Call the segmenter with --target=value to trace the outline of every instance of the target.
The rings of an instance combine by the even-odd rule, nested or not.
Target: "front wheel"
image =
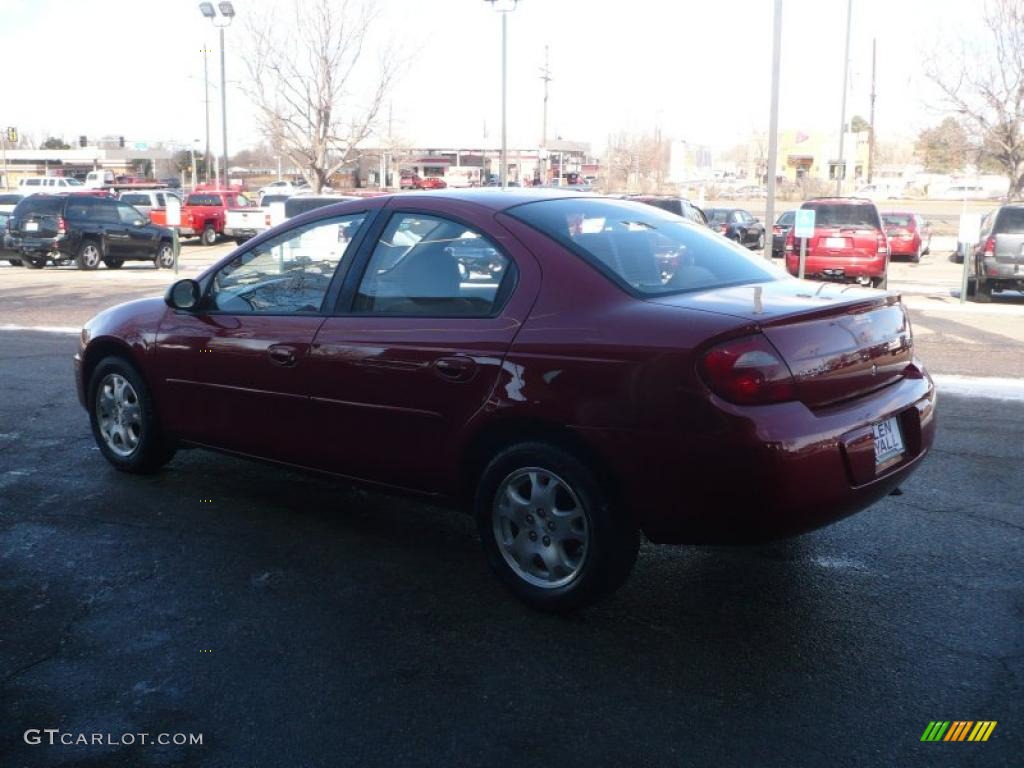
[[[758,250],[763,250],[765,245],[765,236],[764,232],[760,232],[758,238],[756,248]]]
[[[565,450],[551,444],[530,442],[513,445],[494,457],[481,475],[475,498],[475,515],[485,555],[493,572],[516,596],[536,609],[552,612],[566,612],[591,604],[614,592],[628,577],[639,551],[639,529],[634,522],[614,506],[611,496],[587,466]]]
[[[155,268],[164,268],[169,269],[174,267],[175,260],[173,247],[170,243],[162,242],[158,248],[154,261]]]
[[[122,357],[111,356],[101,361],[91,375],[87,392],[90,420],[95,441],[106,459],[118,470],[133,473],[146,474],[155,472],[172,458],[175,452],[173,444],[164,437],[157,419],[153,399],[141,375],[133,365]]]
[[[201,236],[201,243],[205,246],[211,246],[215,244],[217,239],[217,234],[215,230],[212,226],[206,226],[203,230]]]
[[[99,247],[95,241],[88,240],[83,242],[78,251],[76,258],[77,267],[82,270],[93,270],[97,269],[102,259],[102,256]]]

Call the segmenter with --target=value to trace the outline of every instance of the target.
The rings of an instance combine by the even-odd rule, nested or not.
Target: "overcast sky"
[[[550,48],[549,137],[590,141],[599,150],[611,132],[660,129],[666,135],[723,148],[767,127],[770,81],[772,0],[523,0],[509,18],[509,127],[512,146],[537,146],[541,131],[542,84],[539,78],[546,43]],[[130,141],[189,141],[203,137],[202,48],[214,49],[209,61],[211,85],[219,86],[220,71],[215,32],[192,0],[3,0],[0,55],[7,63],[0,101],[0,123],[74,139],[78,136],[123,135]],[[473,145],[482,139],[485,125],[492,142],[500,131],[500,16],[484,0],[376,0],[382,14],[374,39],[394,38],[404,52],[418,52],[392,97],[395,132],[422,145]],[[979,0],[854,0],[848,113],[868,116],[872,37],[878,38],[877,126],[880,140],[907,139],[941,118],[923,73],[925,56],[941,52],[971,30]],[[806,130],[836,129],[839,119],[846,0],[785,0],[780,127]],[[234,0],[239,19],[227,30],[229,148],[233,152],[260,140],[252,112],[236,81],[244,80],[245,16],[263,13],[271,0]],[[211,141],[215,152],[220,146],[220,93],[211,86]]]

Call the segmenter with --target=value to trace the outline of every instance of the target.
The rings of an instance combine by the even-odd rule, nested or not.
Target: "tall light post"
[[[491,4],[493,9],[501,13],[502,23],[502,117],[501,140],[500,183],[502,188],[507,188],[508,184],[507,119],[507,20],[508,14],[516,9],[519,0],[484,0]]]
[[[219,18],[212,2],[200,2],[199,7],[202,15],[210,20],[213,25],[219,29],[220,45],[221,71],[222,142],[222,165],[225,183],[228,183],[228,156],[226,106],[226,78],[225,55],[225,40],[224,29],[231,24],[235,16],[235,11],[231,2],[224,0],[216,5],[220,12]]]
[[[844,59],[841,106],[841,121],[839,139],[839,165],[836,171],[836,197],[841,196],[842,192],[843,177],[846,169],[846,163],[844,155],[844,142],[846,127],[846,114],[848,83],[851,20],[852,14],[852,0],[848,0],[846,27],[845,58]]]

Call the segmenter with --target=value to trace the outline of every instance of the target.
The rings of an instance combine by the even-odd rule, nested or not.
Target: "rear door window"
[[[507,213],[538,229],[582,258],[630,293],[649,296],[780,279],[779,273],[743,248],[727,241],[706,228],[693,226],[656,208],[628,201],[576,198],[547,200],[512,207]]]

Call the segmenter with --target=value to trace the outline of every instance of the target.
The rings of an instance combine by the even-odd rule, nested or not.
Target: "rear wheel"
[[[763,231],[759,233],[757,242],[756,247],[757,250],[763,250],[765,245],[765,235]]]
[[[167,242],[161,242],[159,246],[154,261],[155,268],[165,268],[169,269],[174,267],[175,260],[173,247],[171,243]]]
[[[201,243],[206,246],[211,246],[215,244],[217,239],[217,234],[214,228],[208,225],[203,230],[201,234]]]
[[[124,259],[109,257],[103,259],[104,265],[109,269],[120,269],[124,263]]]
[[[494,457],[483,472],[477,488],[475,506],[478,529],[488,563],[499,579],[519,598],[537,609],[553,612],[568,612],[592,603],[612,593],[625,582],[635,562],[639,547],[639,531],[636,524],[614,507],[611,496],[588,467],[567,451],[548,443],[526,442],[511,446]]]
[[[8,259],[8,263],[13,266],[21,266],[22,264],[21,260],[17,259]]]
[[[37,255],[23,254],[21,257],[21,263],[26,267],[30,269],[40,269],[45,266],[47,258],[45,255]]]
[[[992,299],[992,287],[990,283],[983,278],[975,278],[974,285],[973,300],[977,303],[991,303]]]
[[[77,253],[76,260],[77,267],[82,270],[93,270],[97,269],[101,261],[101,253],[98,244],[92,240],[87,240],[82,243]]]
[[[923,243],[922,243],[912,258],[912,263],[920,263],[925,250]]]
[[[117,469],[125,472],[145,474],[155,472],[172,458],[175,452],[173,444],[164,437],[157,419],[152,397],[141,375],[133,365],[122,357],[110,356],[99,363],[91,376],[87,392],[91,427],[96,443],[106,459]]]

